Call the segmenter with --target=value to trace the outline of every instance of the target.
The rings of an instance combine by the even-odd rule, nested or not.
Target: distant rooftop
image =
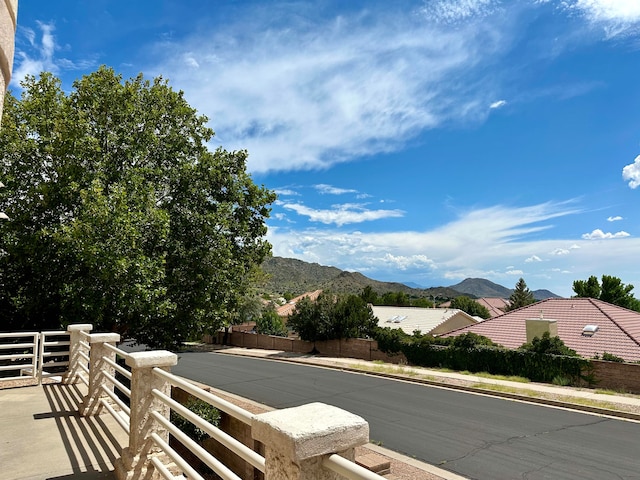
[[[558,335],[568,347],[574,350],[583,357],[592,358],[596,355],[600,356],[605,352],[618,356],[629,362],[640,361],[640,313],[598,300],[589,298],[552,298],[535,303],[491,319],[447,333],[443,336],[453,336],[468,332],[472,332],[489,338],[496,343],[508,348],[517,348],[526,342],[526,320],[540,318],[556,320]]]
[[[402,329],[405,333],[410,334],[417,330],[424,334],[432,334],[437,335],[465,325],[475,324],[478,320],[459,309],[435,308],[401,307],[389,306],[372,306],[373,314],[378,318],[378,325],[383,328],[386,327]]]

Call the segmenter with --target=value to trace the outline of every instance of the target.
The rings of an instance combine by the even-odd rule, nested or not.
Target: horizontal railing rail
[[[38,376],[40,383],[42,379],[62,375],[68,370],[70,359],[70,344],[69,333],[65,331],[46,331],[40,333]],[[88,370],[84,368],[85,375],[79,375],[79,379],[88,385]],[[85,365],[80,365],[81,369]],[[86,354],[87,352],[78,352]]]
[[[337,454],[333,454],[323,460],[323,467],[339,474],[349,480],[383,480],[385,478]]]
[[[15,375],[0,376],[0,381],[6,381],[20,379],[27,377],[37,378],[37,364],[39,332],[12,332],[10,333],[0,333],[0,372],[17,372]],[[1,353],[7,351],[10,353]]]
[[[344,478],[348,480],[383,480],[381,476],[349,460],[355,453],[355,447],[368,441],[369,425],[361,418],[332,406],[318,403],[254,414],[171,372],[178,358],[174,353],[163,351],[129,353],[116,347],[121,337],[113,333],[90,334],[92,324],[70,325],[67,331],[0,333],[0,372],[9,367],[23,374],[42,376],[60,375],[64,383],[84,382],[88,387],[88,393],[77,406],[82,416],[99,414],[104,408],[128,435],[128,444],[116,462],[117,478],[159,477],[168,480],[210,478],[190,458],[197,459],[223,480],[239,480],[258,477],[267,480],[300,478],[300,472],[306,478]],[[177,389],[216,408],[225,415],[220,427],[210,422],[178,400]],[[211,444],[195,440],[173,421],[171,413],[176,414],[213,439]]]
[[[158,390],[154,389],[151,394],[175,412],[199,428],[257,470],[263,473],[265,472],[265,458],[241,442],[191,411],[183,405]],[[250,426],[254,415],[243,409],[177,376],[158,368],[153,368],[153,374],[165,380],[171,385],[179,388]],[[233,480],[240,478],[223,464],[172,424],[168,426],[170,422],[156,412],[153,413],[154,418],[163,425],[186,447],[206,464],[223,479]]]
[[[115,387],[130,403],[131,397],[131,389],[125,385],[113,375],[103,371],[102,374],[111,383],[112,387],[110,389],[106,384],[101,385],[101,390],[120,410],[118,411],[104,398],[99,399],[101,404],[111,415],[122,429],[128,434],[130,433],[130,419],[131,413],[130,406],[121,399],[114,390]],[[121,375],[130,382],[132,377],[131,372],[105,355],[101,360],[115,370],[116,373]],[[129,357],[128,353],[106,342],[103,346],[114,354],[116,358],[125,359]]]
[[[251,425],[254,415],[247,411],[217,396],[216,396],[177,376],[169,373],[161,369],[156,368],[153,373],[164,378],[173,386],[178,387],[198,398],[208,403],[222,411],[248,425]]]

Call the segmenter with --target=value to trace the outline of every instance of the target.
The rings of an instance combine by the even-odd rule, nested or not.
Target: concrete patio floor
[[[95,480],[114,479],[113,465],[121,450],[127,443],[128,436],[108,413],[93,417],[81,417],[77,410],[78,403],[86,393],[85,385],[66,385],[52,383],[47,385],[10,388],[0,390],[0,478],[8,480]]]

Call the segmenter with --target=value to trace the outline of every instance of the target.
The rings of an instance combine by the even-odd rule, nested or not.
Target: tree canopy
[[[274,307],[269,307],[264,310],[261,316],[256,319],[256,332],[260,334],[280,336],[287,336],[288,332],[286,326]]]
[[[306,297],[300,300],[296,306],[294,313],[288,319],[287,326],[298,334],[302,340],[315,342],[316,341],[345,338],[363,338],[372,335],[377,326],[377,319],[373,314],[371,307],[358,295],[338,296],[324,292],[318,296],[315,302]]]
[[[256,268],[270,251],[264,224],[276,195],[254,184],[246,169],[247,151],[210,150],[207,145],[214,132],[206,126],[207,118],[200,115],[163,79],[146,80],[141,76],[125,81],[111,69],[104,67],[76,81],[68,94],[62,90],[60,80],[50,73],[25,78],[21,99],[7,94],[0,138],[0,177],[7,186],[0,191],[0,207],[11,219],[0,224],[0,320],[10,329],[54,329],[72,322],[93,323],[95,331],[117,331],[152,347],[176,345],[189,336],[217,328],[233,316]]]
[[[519,347],[523,350],[543,354],[573,356],[577,356],[576,351],[566,346],[562,340],[557,336],[551,337],[549,331],[543,333],[542,337],[534,337],[531,343],[526,343]]]
[[[520,278],[516,285],[514,290],[509,299],[509,305],[506,309],[506,311],[511,311],[531,304],[536,302],[533,293],[529,289],[526,284],[523,278]]]
[[[640,300],[636,299],[632,293],[634,286],[630,284],[626,285],[617,277],[606,275],[602,275],[601,284],[598,280],[596,276],[591,276],[586,281],[582,280],[577,280],[573,282],[573,290],[577,297],[585,297],[597,299],[632,310],[640,311]]]
[[[476,301],[466,296],[460,296],[453,299],[450,304],[451,308],[458,309],[463,311],[472,316],[477,316],[487,320],[491,315],[488,309]]]

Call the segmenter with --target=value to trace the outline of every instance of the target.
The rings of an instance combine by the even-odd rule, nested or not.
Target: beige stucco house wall
[[[11,75],[14,53],[14,46],[16,27],[18,0],[0,0],[0,122],[1,120],[5,91],[11,79]]]

